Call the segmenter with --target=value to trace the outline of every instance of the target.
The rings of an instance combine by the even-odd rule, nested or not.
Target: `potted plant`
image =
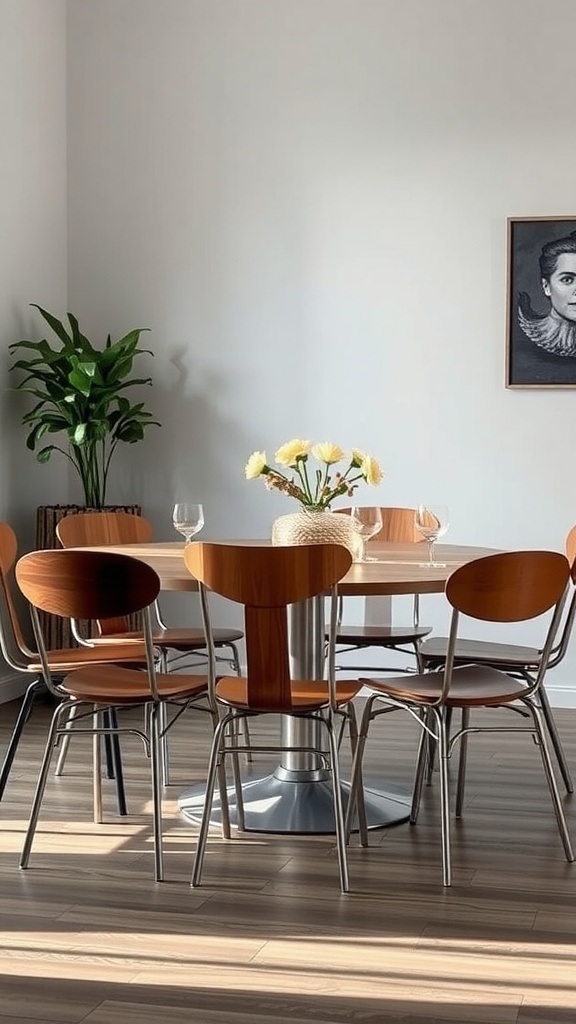
[[[82,486],[84,505],[40,506],[37,511],[36,546],[40,549],[57,547],[56,526],[65,515],[86,509],[112,508],[139,514],[141,509],[139,505],[106,506],[108,476],[111,461],[120,443],[134,443],[143,439],[146,427],[159,424],[145,408],[143,402],[132,402],[125,393],[135,386],[152,384],[151,378],[131,376],[135,357],[153,353],[138,347],[143,328],[134,329],[114,343],[109,336],[103,347],[94,346],[80,330],[77,318],[71,313],[67,314],[69,326],[38,305],[33,304],[57,337],[51,343],[45,339],[16,341],[9,346],[9,351],[20,356],[9,369],[24,374],[15,387],[33,396],[35,405],[24,414],[22,423],[29,428],[26,444],[41,464],[48,463],[54,452],[60,453],[74,466]],[[47,643],[55,649],[73,645],[72,634],[62,619],[45,617],[44,626]],[[44,443],[54,434],[65,435],[64,444]]]
[[[12,353],[30,353],[29,357],[17,359],[11,368],[25,374],[15,387],[32,395],[37,404],[23,416],[23,424],[30,428],[26,443],[29,449],[37,452],[37,461],[47,463],[55,451],[69,459],[80,477],[86,507],[101,508],[105,505],[110,464],[120,442],[133,443],[142,440],[146,426],[157,424],[142,402],[132,403],[126,395],[127,390],[138,385],[152,385],[151,377],[130,377],[136,356],[153,353],[138,347],[142,328],[132,330],[113,344],[109,334],[104,347],[96,348],[80,330],[77,318],[68,312],[69,329],[56,317],[33,303],[60,341],[51,345],[46,339],[16,341],[8,347]],[[67,448],[57,444],[39,444],[55,433],[66,434]]]

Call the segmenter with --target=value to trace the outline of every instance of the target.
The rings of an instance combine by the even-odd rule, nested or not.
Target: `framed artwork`
[[[576,216],[558,217],[508,218],[507,323],[506,388],[576,388]]]

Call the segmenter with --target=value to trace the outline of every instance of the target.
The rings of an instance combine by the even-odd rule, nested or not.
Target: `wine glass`
[[[199,503],[183,502],[178,502],[174,504],[173,513],[173,524],[176,530],[182,534],[185,538],[186,543],[190,542],[192,537],[200,531],[204,525],[204,516],[203,505]]]
[[[431,567],[445,567],[446,563],[435,562],[435,542],[447,531],[449,524],[449,514],[447,506],[438,504],[428,505],[421,504],[416,508],[415,525],[420,534],[424,537],[428,544],[428,562],[421,565]]]
[[[381,531],[383,523],[381,511],[380,507],[364,506],[353,506],[350,511],[351,525],[358,537],[360,546],[359,557],[355,561],[375,561],[377,560],[366,555],[366,542]]]

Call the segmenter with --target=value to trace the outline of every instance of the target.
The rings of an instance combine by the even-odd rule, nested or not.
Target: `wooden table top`
[[[443,592],[447,578],[457,567],[476,558],[495,553],[497,549],[472,546],[437,544],[435,548],[436,560],[447,564],[431,569],[426,564],[427,544],[401,544],[372,541],[370,545],[370,555],[378,560],[354,564],[339,585],[339,591],[345,596],[358,596],[437,593]],[[193,591],[197,589],[197,582],[186,569],[183,558],[184,543],[176,541],[106,546],[105,550],[129,554],[141,559],[153,567],[160,577],[162,589],[168,591]],[[267,544],[271,542],[262,540],[238,540],[231,543],[246,544]]]

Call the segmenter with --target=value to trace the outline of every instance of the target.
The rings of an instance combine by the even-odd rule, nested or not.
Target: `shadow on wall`
[[[269,535],[275,505],[244,480],[244,465],[252,443],[239,424],[225,416],[229,403],[237,407],[237,396],[230,395],[230,378],[222,373],[195,372],[190,351],[182,346],[168,361],[171,384],[156,377],[150,407],[162,425],[137,446],[127,446],[119,455],[110,486],[110,497],[121,502],[128,500],[139,501],[147,517],[152,520],[157,540],[178,540],[172,525],[172,506],[176,500],[200,501],[204,504],[205,526],[200,537],[210,539]]]

